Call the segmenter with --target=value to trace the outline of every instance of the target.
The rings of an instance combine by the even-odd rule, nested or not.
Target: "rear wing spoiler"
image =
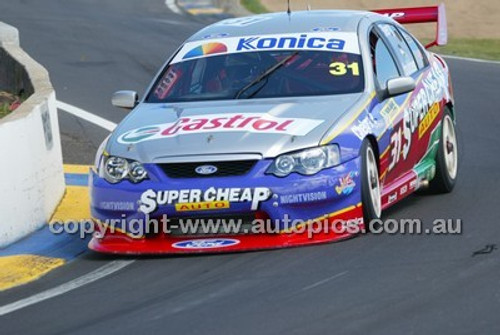
[[[433,46],[442,46],[447,44],[448,35],[447,32],[447,22],[444,2],[438,6],[423,7],[407,8],[385,9],[373,10],[373,12],[389,17],[402,24],[426,23],[433,22],[437,23],[436,39],[425,47],[429,48]]]

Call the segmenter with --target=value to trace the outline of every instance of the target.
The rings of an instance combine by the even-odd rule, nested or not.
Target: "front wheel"
[[[361,150],[361,190],[363,215],[365,227],[369,227],[370,222],[381,217],[382,208],[381,201],[381,191],[378,168],[378,165],[373,148],[369,140],[365,139],[363,142]]]
[[[452,191],[455,185],[458,171],[458,145],[454,122],[449,111],[446,107],[445,110],[442,122],[441,137],[436,158],[436,176],[430,181],[429,190],[432,193],[448,193]]]

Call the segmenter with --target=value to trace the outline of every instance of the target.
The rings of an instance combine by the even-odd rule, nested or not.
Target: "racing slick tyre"
[[[381,191],[378,168],[378,162],[376,158],[374,150],[369,140],[365,139],[362,144],[361,153],[361,192],[363,215],[364,222],[366,230],[369,230],[372,221],[381,217],[382,208],[381,199]]]
[[[436,159],[436,172],[435,176],[431,181],[429,185],[429,192],[434,194],[443,193],[448,193],[452,191],[455,185],[458,171],[458,144],[454,122],[449,109],[445,106],[445,111],[443,116],[440,141]]]

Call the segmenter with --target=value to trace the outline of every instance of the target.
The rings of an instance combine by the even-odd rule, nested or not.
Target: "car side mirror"
[[[411,77],[398,77],[400,78],[395,78],[387,80],[386,87],[387,87],[386,92],[387,97],[393,97],[402,94],[410,92],[414,90],[416,86],[416,81]]]
[[[123,91],[118,91],[113,94],[112,97],[112,101],[111,101],[113,106],[127,109],[131,109],[135,107],[137,105],[138,101],[138,96],[137,92],[128,90],[121,90]]]

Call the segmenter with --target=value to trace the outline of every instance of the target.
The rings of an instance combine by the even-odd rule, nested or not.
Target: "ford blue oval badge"
[[[236,245],[240,243],[240,241],[236,239],[232,239],[215,238],[211,239],[205,239],[189,240],[173,243],[172,247],[180,249],[209,249],[222,248],[231,246]]]
[[[216,166],[212,165],[204,165],[196,167],[195,171],[197,174],[204,175],[210,175],[216,173],[218,169],[217,168]]]

